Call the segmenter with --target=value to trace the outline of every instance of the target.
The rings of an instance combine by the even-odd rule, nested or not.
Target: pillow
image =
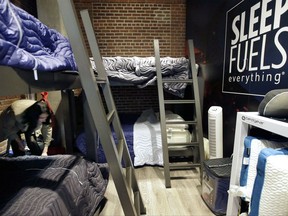
[[[166,123],[172,122],[176,122],[183,121],[184,123],[184,120],[180,115],[173,113],[170,113],[166,114]],[[188,129],[188,124],[170,124],[168,125],[170,126],[166,125],[167,129],[169,128],[170,129]]]
[[[260,103],[258,109],[259,114],[263,116],[270,117],[283,118],[287,118],[288,116],[288,89],[278,89],[276,90],[272,90],[267,93],[264,98]]]

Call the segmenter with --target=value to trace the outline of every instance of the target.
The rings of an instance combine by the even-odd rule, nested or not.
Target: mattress
[[[288,182],[288,148],[280,149],[276,149],[266,148],[260,152],[258,161],[257,166],[257,174],[255,180],[250,207],[250,211],[249,216],[274,215],[288,215],[288,192],[287,188]]]
[[[94,215],[101,202],[104,201],[104,195],[108,182],[108,171],[107,166],[97,164],[78,156],[68,155],[57,155],[53,156],[42,157],[38,156],[23,156],[15,158],[0,157],[0,170],[2,174],[0,180],[0,215],[4,216],[33,215],[90,215]]]
[[[240,177],[240,189],[242,192],[242,196],[246,201],[250,201],[254,183],[256,175],[258,158],[260,151],[265,148],[279,148],[284,146],[288,146],[288,142],[273,141],[264,139],[260,139],[252,136],[247,136],[244,140],[244,148],[242,165]]]
[[[154,112],[152,108],[147,110],[143,111],[137,120],[134,125],[134,139],[133,144],[135,156],[134,159],[134,166],[152,165],[156,165],[163,166],[163,157],[161,128],[159,118],[159,114]],[[186,143],[191,141],[191,134],[187,129],[189,128],[184,124],[173,124],[169,125],[166,125],[167,135],[167,143]],[[178,115],[172,113],[168,111],[168,115],[166,112],[166,120],[171,121],[185,121]]]

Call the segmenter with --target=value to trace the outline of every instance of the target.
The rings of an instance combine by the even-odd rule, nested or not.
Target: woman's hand
[[[48,153],[48,148],[49,147],[45,146],[41,155],[42,156],[48,156],[47,151]]]

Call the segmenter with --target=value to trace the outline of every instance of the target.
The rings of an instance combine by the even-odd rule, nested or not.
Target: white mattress
[[[247,136],[244,141],[244,153],[240,181],[241,190],[243,191],[243,198],[244,198],[248,201],[250,201],[254,183],[257,171],[257,167],[258,157],[261,150],[265,148],[278,148],[288,146],[288,142],[281,142],[271,141],[263,139],[259,139],[251,136]]]
[[[268,215],[288,215],[288,192],[287,188],[288,182],[288,149],[278,149],[278,150],[267,148],[260,151],[257,167],[257,174],[254,185],[250,206],[250,211],[249,216]]]
[[[134,158],[134,166],[153,165],[158,165],[163,166],[162,140],[161,135],[161,130],[160,123],[156,115],[152,109],[148,109],[150,110],[145,110],[137,120],[134,125],[133,132],[134,133],[133,140],[133,145],[135,157]],[[179,127],[177,124],[175,128],[171,127],[167,128],[167,142],[180,143],[187,142],[191,140],[191,135],[189,131],[185,129],[183,129],[183,125]],[[171,115],[168,117],[171,118]]]

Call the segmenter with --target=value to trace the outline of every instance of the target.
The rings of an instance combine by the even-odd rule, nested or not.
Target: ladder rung
[[[123,155],[124,144],[124,140],[122,139],[120,140],[119,141],[117,145],[117,149],[120,161],[121,163]]]
[[[169,143],[167,144],[169,148],[169,150],[177,151],[186,150],[188,146],[189,147],[192,147],[199,146],[199,142],[195,142],[179,143],[171,143],[167,142]],[[186,149],[183,149],[184,148]]]
[[[103,84],[107,83],[107,80],[105,79],[96,77],[96,80],[98,84]]]
[[[181,163],[177,162],[175,163],[169,163],[169,166],[170,170],[173,169],[185,169],[185,168],[187,169],[199,167],[202,165],[198,163]]]
[[[195,100],[186,100],[182,99],[184,100],[164,100],[164,103],[167,104],[194,104],[195,102]]]
[[[110,125],[112,121],[115,113],[115,110],[111,110],[107,115],[107,120]]]
[[[169,121],[167,122],[166,120],[166,126],[170,125],[179,124],[187,124],[192,125],[197,123],[197,121],[175,121],[171,122],[173,121]]]
[[[126,179],[128,187],[129,188],[133,187],[132,186],[132,171],[131,167],[126,167],[125,171],[126,169]]]
[[[193,81],[193,79],[162,79],[163,83],[192,83]]]

